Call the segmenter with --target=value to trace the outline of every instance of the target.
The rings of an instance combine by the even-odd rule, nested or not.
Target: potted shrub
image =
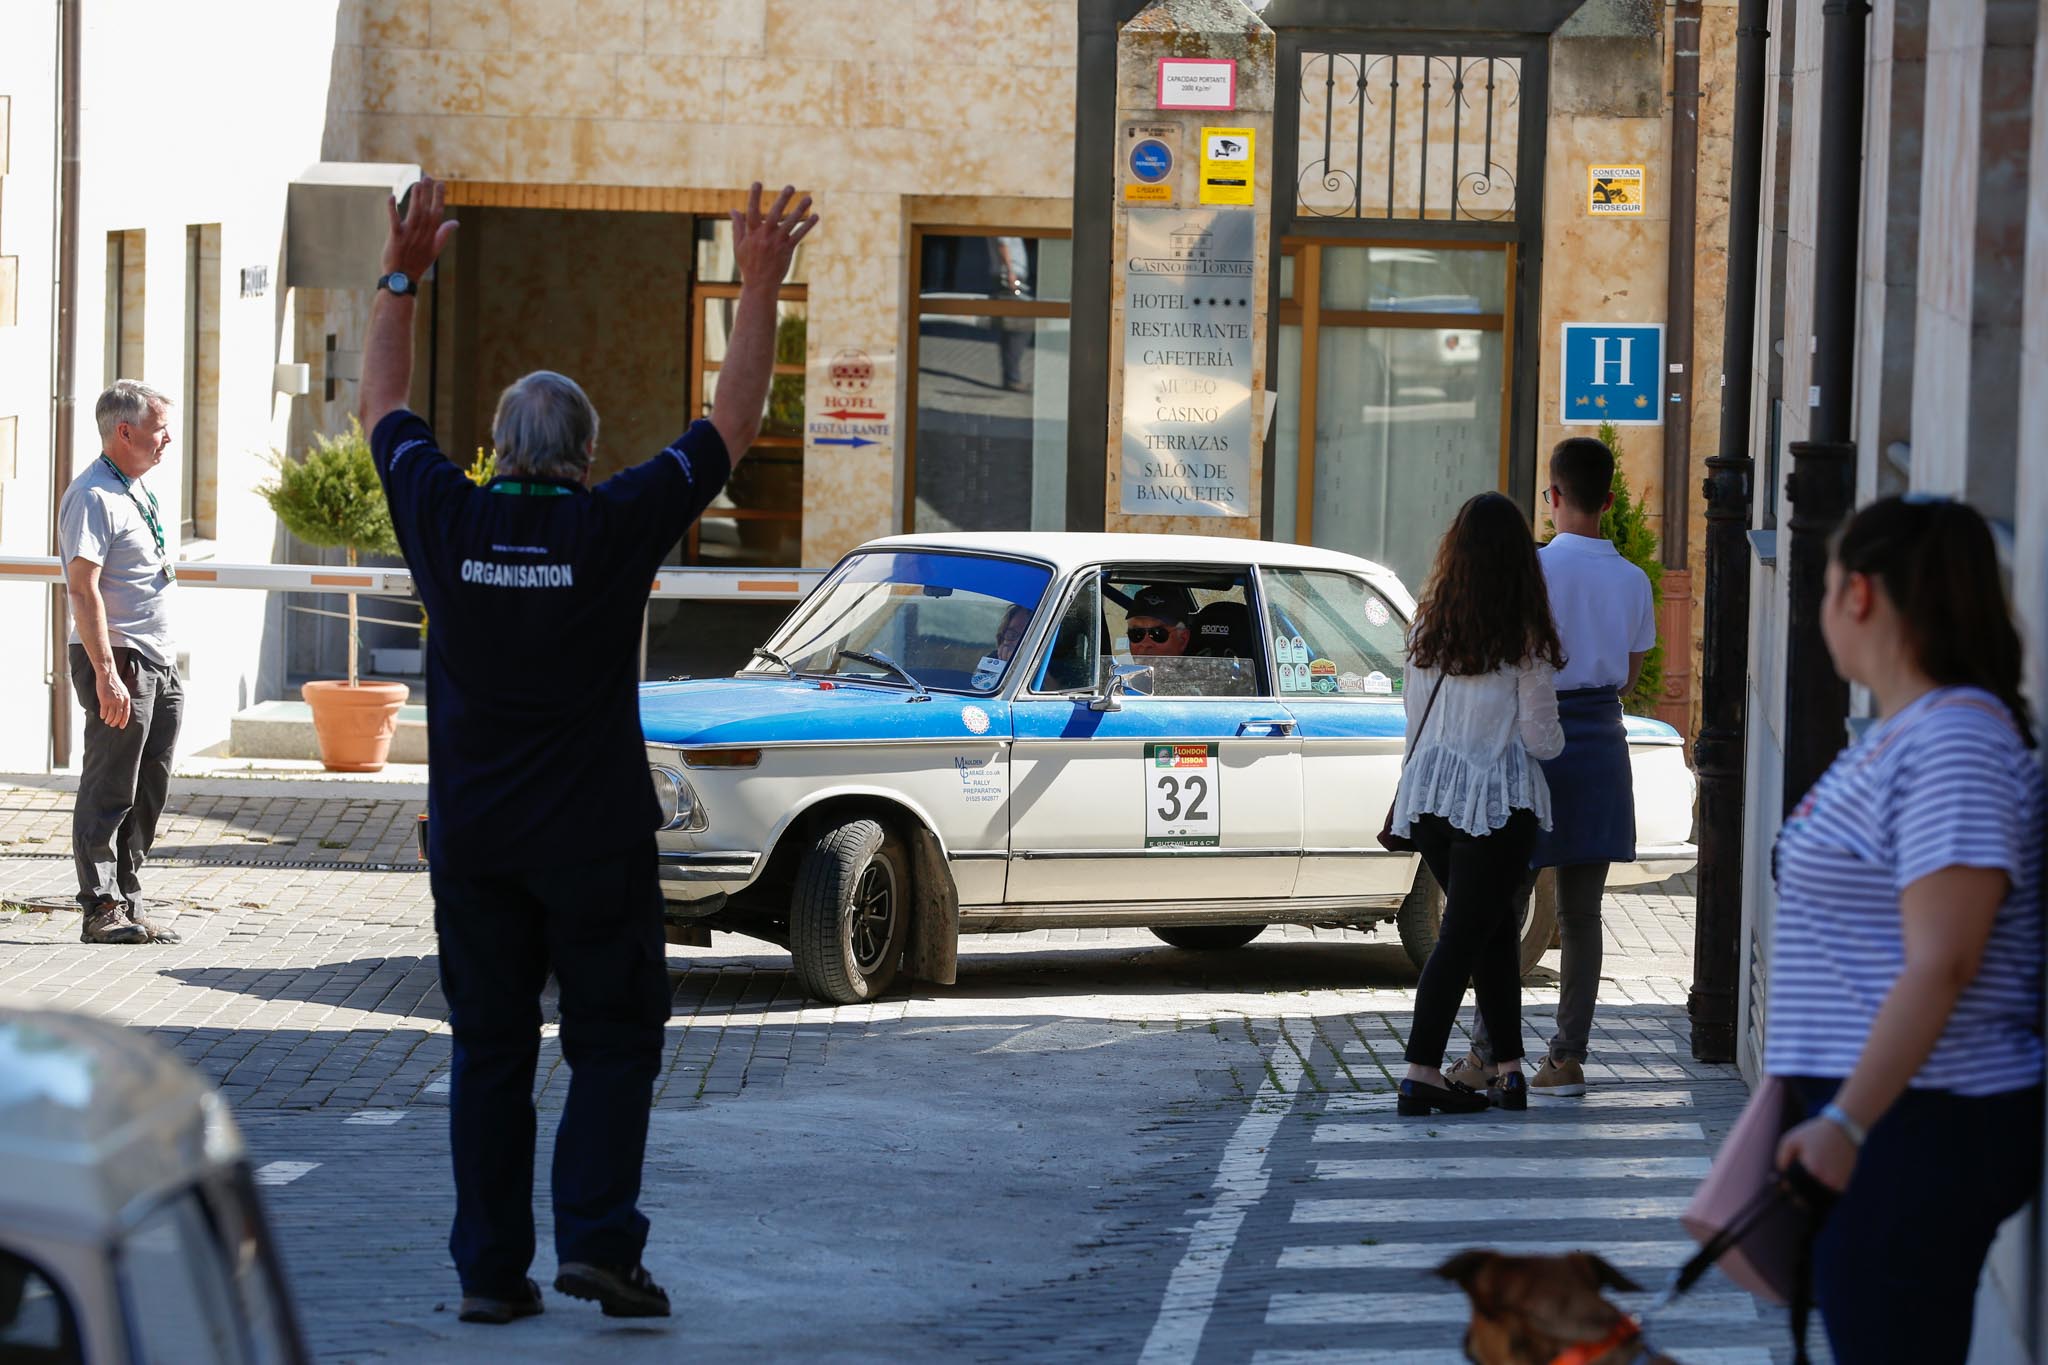
[[[350,568],[365,554],[396,555],[398,546],[366,436],[353,416],[346,431],[332,436],[318,436],[299,460],[274,455],[275,479],[257,489],[287,530],[310,546],[345,549]],[[311,708],[322,762],[330,771],[375,772],[384,766],[408,689],[401,683],[362,681],[359,677],[359,629],[356,593],[346,594],[348,679],[306,682],[301,693]]]

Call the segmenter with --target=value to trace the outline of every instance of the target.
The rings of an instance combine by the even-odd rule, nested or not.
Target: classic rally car
[[[1236,949],[1276,922],[1360,927],[1391,920],[1418,965],[1433,945],[1443,898],[1415,854],[1384,852],[1374,838],[1395,791],[1404,741],[1402,657],[1413,600],[1391,571],[1349,555],[1303,546],[1224,539],[1060,533],[910,535],[873,541],[844,558],[734,677],[649,684],[641,692],[643,732],[667,823],[658,839],[671,942],[706,944],[714,927],[786,944],[808,993],[841,1004],[874,998],[899,974],[950,984],[960,933],[1139,925],[1181,949]],[[1630,718],[1640,862],[1613,869],[1613,884],[1652,881],[1691,868],[1694,785],[1677,731],[1659,721]],[[1525,913],[1525,963],[1549,946],[1555,913],[1541,886]]]

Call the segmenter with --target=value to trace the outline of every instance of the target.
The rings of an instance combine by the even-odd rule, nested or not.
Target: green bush
[[[1601,533],[1615,544],[1622,556],[1644,571],[1652,587],[1653,609],[1662,610],[1664,568],[1658,554],[1658,538],[1649,521],[1650,512],[1644,499],[1633,494],[1623,467],[1622,452],[1618,430],[1610,423],[1601,423],[1597,437],[1614,455],[1613,504],[1602,514]],[[1665,644],[1661,637],[1661,614],[1659,618],[1660,637],[1645,659],[1636,687],[1623,697],[1625,710],[1636,715],[1653,715],[1663,692]]]
[[[343,548],[352,568],[364,554],[391,555],[400,551],[367,439],[357,419],[351,416],[347,430],[331,436],[316,436],[307,451],[297,461],[273,452],[274,479],[257,489],[287,531],[315,548]],[[347,596],[348,622],[348,682],[353,686],[358,682],[359,630],[355,593]]]

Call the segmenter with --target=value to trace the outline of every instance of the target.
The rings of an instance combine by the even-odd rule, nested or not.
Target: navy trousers
[[[1823,1225],[1814,1249],[1814,1291],[1835,1359],[1841,1362],[1909,1362],[1913,1365],[1962,1365],[1968,1355],[1975,1295],[1992,1240],[2000,1224],[2027,1204],[2041,1181],[2045,1092],[2038,1086],[1993,1097],[1965,1097],[1939,1091],[1909,1091],[1871,1128],[1848,1187]],[[1816,1114],[1840,1086],[1836,1079],[1795,1078],[1791,1083],[1809,1115]]]
[[[626,1267],[639,1263],[650,1224],[637,1208],[649,1113],[670,1002],[655,843],[651,832],[631,853],[540,871],[474,875],[436,867],[431,870],[442,985],[454,1040],[449,1112],[457,1211],[449,1245],[465,1293],[506,1293],[522,1285],[534,1254],[533,1176],[536,1130],[533,1092],[542,1019],[540,997],[551,966],[560,988],[560,1047],[572,1073],[551,1169],[557,1259]]]

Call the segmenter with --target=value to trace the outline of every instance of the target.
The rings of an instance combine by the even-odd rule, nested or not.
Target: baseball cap
[[[1151,585],[1138,590],[1132,597],[1128,615],[1136,617],[1150,617],[1185,624],[1194,613],[1191,595],[1186,588],[1173,585]]]

